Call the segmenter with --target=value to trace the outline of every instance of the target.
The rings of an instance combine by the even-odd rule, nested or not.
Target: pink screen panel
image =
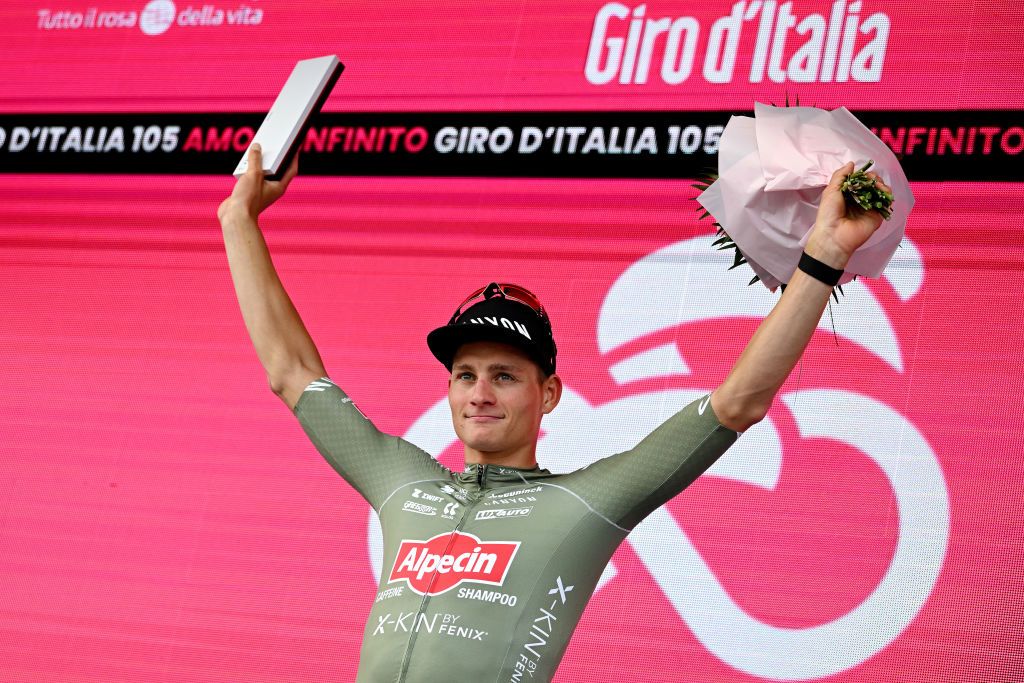
[[[16,681],[296,681],[353,679],[366,612],[375,595],[372,511],[321,459],[286,409],[269,391],[237,310],[214,210],[233,182],[224,174],[27,173],[8,155],[0,213],[0,286],[6,306],[0,337],[8,362],[0,515],[0,679]],[[763,423],[744,436],[730,466],[715,469],[636,530],[613,558],[614,576],[595,594],[559,672],[557,681],[791,681],[793,661],[812,661],[799,680],[1017,682],[1024,676],[1021,555],[1020,300],[1020,182],[984,182],[966,172],[961,179],[911,182],[917,203],[903,244],[882,278],[849,285]],[[604,38],[621,38],[624,60],[634,19],[637,62],[648,30],[669,26],[652,44],[647,83],[593,83],[586,66],[601,11],[622,13],[616,3],[371,3],[340,9],[294,2],[172,4],[140,2],[9,3],[0,12],[7,34],[0,115],[258,112],[268,106],[295,59],[336,51],[348,67],[327,109],[334,112],[722,111],[798,94],[802,102],[864,110],[1000,112],[1004,137],[1021,118],[1019,10],[1008,3],[786,3],[795,22],[776,61],[786,67],[823,21],[819,59],[825,58],[833,11],[854,22],[850,66],[862,54],[888,21],[878,81],[802,82],[770,80],[773,43],[780,6],[773,3],[624,3],[626,19],[608,19]],[[567,454],[553,444],[640,418],[675,389],[710,389],[720,382],[777,296],[751,286],[710,249],[712,228],[696,218],[689,178],[483,178],[301,176],[262,222],[275,262],[333,377],[382,430],[412,438],[443,409],[446,373],[426,351],[425,332],[446,320],[464,293],[494,278],[521,282],[540,294],[553,317],[568,396],[546,425],[539,460],[556,471],[605,453]],[[676,85],[660,74],[672,25],[694,34],[692,74]],[[723,48],[736,33],[732,80],[711,83],[703,71],[714,27]],[[445,465],[461,466],[457,445],[443,439],[431,445]],[[765,77],[750,82],[763,36]],[[665,301],[674,305],[670,320],[652,314]],[[729,653],[745,649],[762,655],[745,661]]]

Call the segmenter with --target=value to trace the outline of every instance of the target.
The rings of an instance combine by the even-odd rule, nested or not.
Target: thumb
[[[262,164],[262,151],[259,143],[254,143],[250,148],[248,152],[248,167],[245,173],[258,181],[262,180],[263,173]]]
[[[854,162],[850,161],[845,164],[834,172],[829,180],[828,187],[838,189],[849,175],[853,172],[855,167]]]

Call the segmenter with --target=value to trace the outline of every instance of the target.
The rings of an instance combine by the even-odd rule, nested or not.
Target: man
[[[838,185],[855,168],[851,162],[834,173],[826,190],[802,262],[771,314],[763,321],[723,384],[670,418],[630,451],[605,458],[571,474],[555,475],[537,466],[535,454],[542,416],[557,407],[562,387],[556,371],[556,347],[547,315],[537,298],[521,286],[493,283],[471,294],[446,324],[427,335],[430,349],[449,371],[449,401],[456,433],[464,445],[466,470],[454,473],[411,444],[378,431],[327,376],[320,356],[278,279],[257,224],[259,213],[282,195],[298,170],[295,162],[279,182],[264,180],[259,147],[252,147],[248,170],[219,209],[230,269],[243,317],[273,392],[290,407],[324,458],[378,511],[384,534],[382,577],[365,631],[357,682],[550,681],[607,561],[632,528],[704,472],[744,431],[764,417],[774,397],[808,343],[848,257],[881,225],[877,212],[849,215]]]

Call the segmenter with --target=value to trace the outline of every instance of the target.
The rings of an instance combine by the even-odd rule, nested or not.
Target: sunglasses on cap
[[[477,299],[484,301],[500,296],[500,297],[524,304],[536,312],[541,319],[547,320],[547,315],[537,296],[523,287],[509,283],[492,283],[478,289],[471,294],[459,305],[449,321],[449,325],[454,324],[462,314],[464,309],[468,308],[470,304],[476,303]]]

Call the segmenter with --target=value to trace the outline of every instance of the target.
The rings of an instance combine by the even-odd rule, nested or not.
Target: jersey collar
[[[548,470],[537,466],[528,469],[476,463],[466,465],[463,476],[476,480],[482,478],[489,482],[496,482],[519,481],[550,477],[552,473]]]

